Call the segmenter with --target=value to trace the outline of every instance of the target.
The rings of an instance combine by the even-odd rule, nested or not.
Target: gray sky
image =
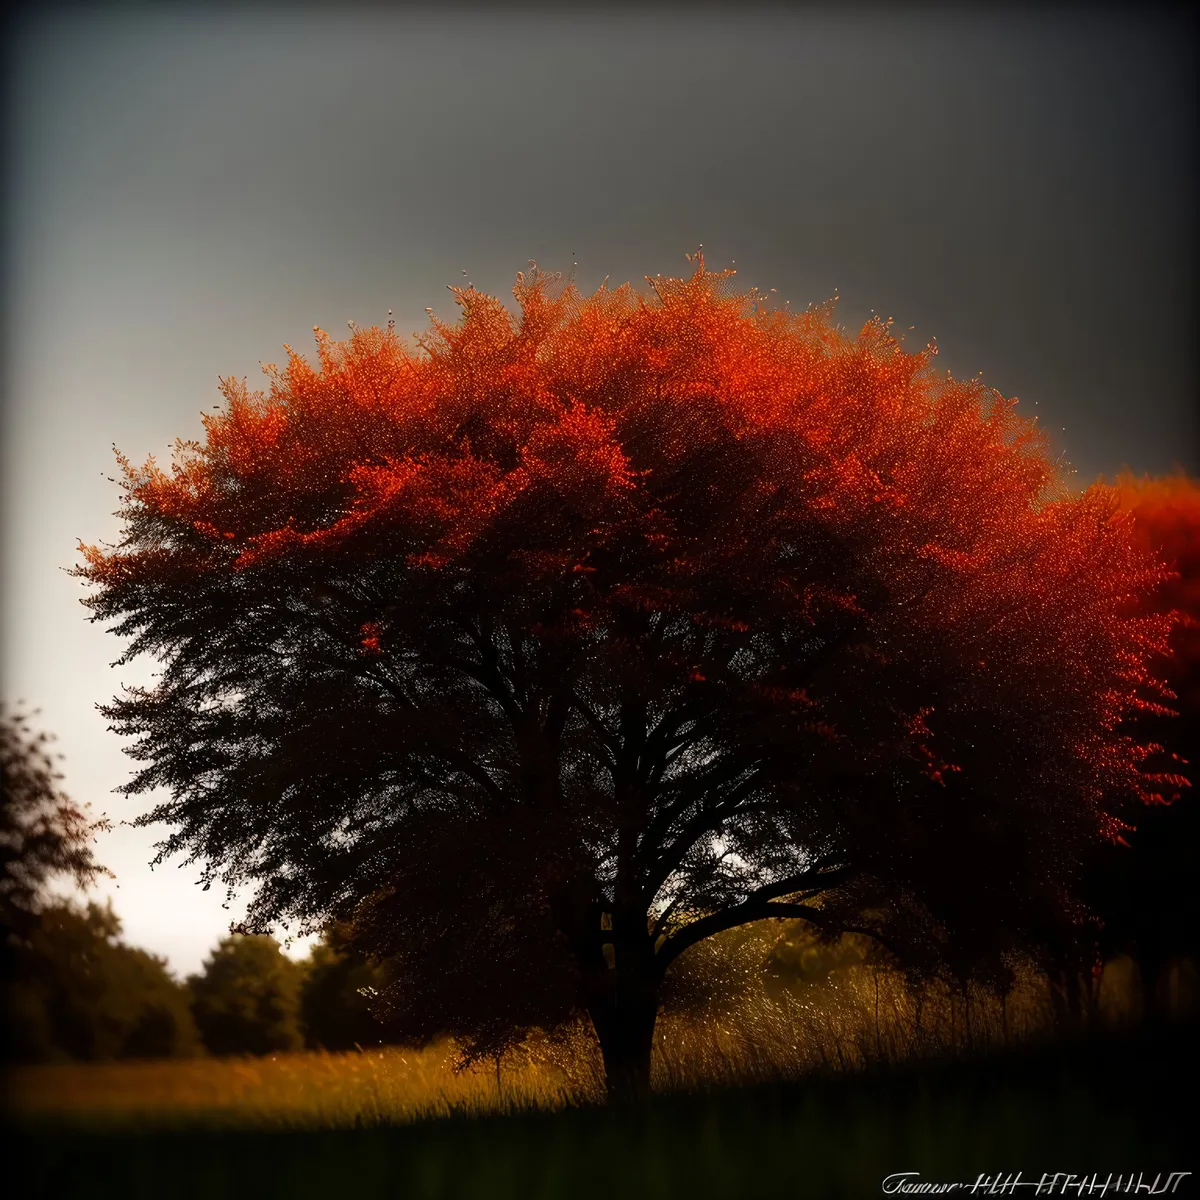
[[[678,7],[657,15],[504,11],[333,9],[59,11],[50,6],[22,19],[8,48],[7,377],[3,459],[3,697],[41,707],[40,724],[58,734],[67,790],[120,822],[150,803],[111,795],[132,766],[94,708],[126,682],[146,682],[151,668],[110,670],[121,645],[86,619],[80,583],[67,577],[77,542],[115,539],[112,441],[137,461],[201,432],[200,413],[219,403],[219,374],[266,386],[258,362],[284,362],[284,341],[311,354],[313,324],[344,338],[347,321],[383,325],[390,306],[402,334],[426,328],[424,305],[456,316],[446,285],[464,280],[504,298],[526,262],[576,272],[582,288],[691,271],[683,256],[702,242],[711,269],[736,263],[739,282],[774,289],[796,309],[840,292],[839,321],[856,330],[873,310],[894,318],[914,346],[936,334],[943,364],[959,377],[977,374],[1039,416],[1085,481],[1116,470],[1197,472],[1194,26],[1149,10],[972,15],[952,9],[801,11]],[[118,879],[108,887],[129,940],[166,956],[177,971],[192,971],[238,911],[194,885],[198,869],[148,868],[155,834],[118,827],[98,848]]]

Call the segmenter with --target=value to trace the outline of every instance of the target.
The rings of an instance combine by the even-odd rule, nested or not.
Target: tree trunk
[[[608,1101],[611,1106],[626,1107],[640,1104],[649,1098],[651,1056],[662,975],[654,960],[652,944],[645,929],[645,917],[624,918],[618,913],[613,930],[613,959],[601,990],[594,994],[589,1013],[599,1040],[604,1063]]]
[[[636,1105],[649,1098],[651,1053],[663,972],[656,960],[645,908],[635,902],[606,909],[594,881],[586,879],[574,895],[559,899],[555,923],[574,950],[579,965],[580,997],[591,1021],[602,1051],[608,1103],[616,1107]]]
[[[650,1071],[653,1036],[657,1014],[657,992],[647,988],[629,989],[616,988],[612,997],[592,1008],[589,1013],[600,1044],[604,1064],[608,1102],[615,1107],[630,1107],[644,1102],[650,1096]]]

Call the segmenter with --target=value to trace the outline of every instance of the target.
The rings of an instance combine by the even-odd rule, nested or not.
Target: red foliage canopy
[[[1097,846],[1083,894],[1099,925],[1075,947],[1076,959],[1088,965],[1097,958],[1132,953],[1139,961],[1145,1013],[1153,1019],[1169,1012],[1169,969],[1172,958],[1200,953],[1200,908],[1195,883],[1200,864],[1200,803],[1194,790],[1183,794],[1172,805],[1127,805],[1120,815],[1130,823],[1120,846]],[[1141,742],[1160,747],[1145,763],[1168,772],[1181,771],[1196,786],[1200,749],[1200,485],[1181,471],[1163,478],[1136,478],[1127,471],[1116,480],[1119,511],[1132,515],[1135,541],[1164,559],[1174,573],[1144,600],[1146,611],[1177,618],[1169,640],[1170,657],[1152,663],[1171,688],[1164,702],[1171,712],[1142,712],[1128,728]]]
[[[163,853],[186,850],[232,883],[257,880],[256,920],[294,914],[313,923],[358,909],[360,926],[397,964],[398,1004],[414,1027],[436,1021],[481,1035],[587,1008],[605,1041],[605,1012],[645,1007],[672,958],[703,935],[760,917],[801,915],[831,928],[870,927],[907,955],[973,970],[1035,943],[1068,906],[1072,867],[1090,840],[1118,832],[1114,803],[1154,800],[1183,781],[1143,771],[1146,749],[1121,729],[1126,716],[1163,698],[1148,662],[1165,648],[1171,621],[1139,606],[1168,572],[1136,539],[1111,487],[1069,495],[1036,426],[993,390],[936,373],[933,345],[911,355],[874,319],[852,340],[832,324],[832,304],[793,314],[760,293],[738,294],[699,260],[691,279],[652,279],[648,298],[626,286],[585,297],[535,269],[514,287],[519,316],[474,289],[454,290],[463,320],[439,322],[413,353],[388,329],[356,330],[343,345],[316,329],[319,370],[292,351],[265,396],[224,380],[225,409],[205,418],[206,443],[180,443],[171,471],[124,460],[126,537],[118,548],[86,548],[80,574],[98,588],[86,603],[167,666],[157,689],[129,692],[107,710],[147,764],[128,790],[167,786],[172,797],[143,818],[175,826]]]
[[[1177,620],[1170,637],[1171,659],[1162,671],[1177,694],[1178,707],[1200,714],[1200,484],[1179,469],[1172,476],[1135,478],[1128,470],[1116,479],[1119,511],[1133,515],[1135,536],[1140,544],[1166,561],[1173,573],[1148,600],[1148,607],[1156,612],[1176,614]]]

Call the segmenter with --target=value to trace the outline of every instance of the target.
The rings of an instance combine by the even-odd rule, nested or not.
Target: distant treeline
[[[61,903],[45,907],[15,950],[15,969],[4,986],[4,1058],[10,1062],[99,1061],[219,1055],[260,1055],[304,1049],[346,1050],[380,1043],[383,1031],[369,1013],[363,990],[372,987],[375,969],[343,946],[336,930],[332,928],[304,961],[289,960],[273,937],[232,935],[219,942],[199,973],[181,983],[169,972],[165,959],[124,943],[119,920],[110,907]]]

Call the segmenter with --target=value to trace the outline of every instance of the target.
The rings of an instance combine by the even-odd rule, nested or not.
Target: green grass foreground
[[[1023,1171],[1027,1180],[1055,1170],[1087,1174],[1187,1171],[1197,1168],[1193,1094],[1199,1061],[1197,1029],[1189,1027],[1156,1034],[1124,1035],[967,1062],[873,1069],[860,1074],[697,1093],[658,1094],[643,1112],[622,1115],[591,1107],[485,1116],[460,1115],[351,1129],[101,1128],[47,1114],[20,1118],[4,1158],[23,1195],[111,1197],[393,1197],[402,1200],[442,1197],[533,1198],[568,1197],[850,1197],[880,1195],[884,1175],[917,1170],[922,1180],[973,1182],[980,1175]],[[1200,1179],[1193,1175],[1176,1194],[1196,1194]]]

